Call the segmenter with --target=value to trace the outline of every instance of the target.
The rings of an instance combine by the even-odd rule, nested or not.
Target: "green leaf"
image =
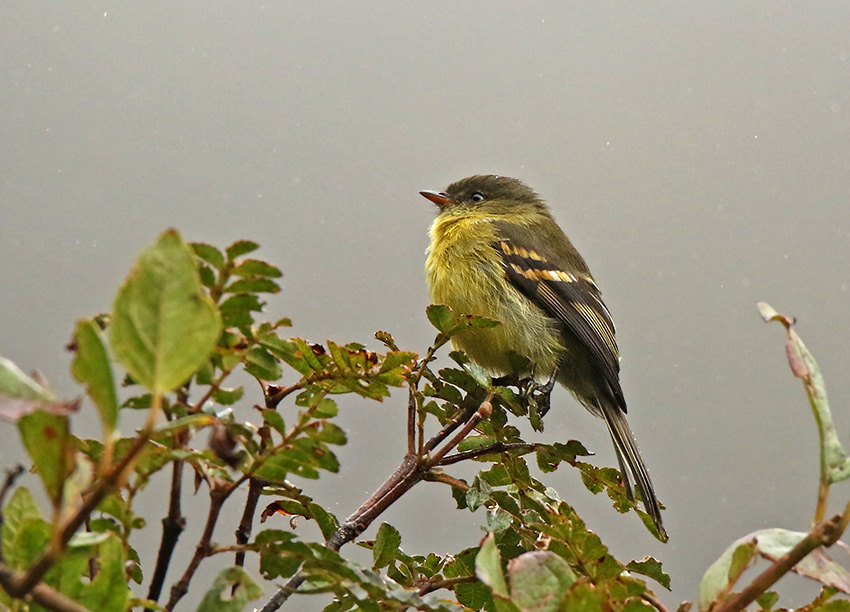
[[[508,572],[510,583],[512,600],[522,612],[557,612],[568,589],[575,583],[577,578],[566,561],[555,553],[548,551],[529,551],[511,560],[508,565]]]
[[[107,538],[99,547],[98,565],[99,570],[96,576],[88,583],[79,582],[80,574],[72,569],[70,573],[76,584],[74,589],[63,588],[63,591],[88,609],[106,612],[125,612],[131,593],[126,583],[125,568],[126,559],[122,542],[115,534],[109,534]]]
[[[21,418],[18,424],[23,443],[33,463],[35,469],[42,481],[55,508],[60,504],[65,481],[75,468],[75,448],[68,429],[68,417],[51,414],[39,410]]]
[[[193,242],[190,246],[196,255],[219,270],[222,270],[225,266],[224,256],[219,249],[211,245],[197,242]]]
[[[405,351],[394,351],[387,353],[381,366],[380,372],[385,373],[393,370],[397,368],[401,368],[404,370],[408,370],[414,366],[418,357],[417,353]]]
[[[466,329],[492,328],[501,324],[498,321],[477,315],[456,313],[447,305],[438,304],[429,306],[426,310],[426,314],[432,325],[445,335],[450,337],[455,334]]]
[[[50,540],[50,526],[41,516],[35,500],[26,488],[17,488],[3,509],[3,520],[0,532],[4,560],[12,569],[22,571],[29,569],[30,565],[41,556]]]
[[[775,591],[768,591],[761,594],[756,600],[761,609],[767,611],[771,610],[776,603],[778,602],[779,596]],[[842,602],[846,604],[846,610],[850,612],[850,602]]]
[[[135,380],[156,394],[161,394],[182,385],[207,359],[214,348],[221,331],[221,319],[217,308],[203,291],[192,252],[175,230],[169,230],[162,234],[156,244],[144,250],[116,297],[110,329],[110,340],[116,358],[129,372]]]
[[[639,561],[634,560],[629,562],[626,567],[629,571],[641,574],[651,578],[670,591],[670,576],[663,571],[662,565],[658,560],[648,556]]]
[[[228,259],[232,261],[241,256],[259,249],[259,244],[246,240],[240,240],[227,247],[226,251]]]
[[[231,270],[233,275],[245,277],[252,276],[256,276],[274,278],[278,278],[282,276],[282,272],[278,268],[260,260],[252,259],[247,259]]]
[[[500,554],[496,545],[494,534],[488,533],[481,543],[479,552],[476,557],[475,564],[476,574],[481,581],[491,588],[494,594],[508,599],[508,589],[502,569]]]
[[[98,325],[91,319],[78,322],[75,334],[76,354],[72,368],[73,375],[80,382],[86,385],[88,394],[98,409],[104,428],[111,433],[116,426],[119,407],[113,372],[110,359]]]
[[[13,397],[48,402],[54,399],[53,394],[24,373],[14,363],[7,359],[0,357],[0,394],[7,395]]]
[[[244,396],[244,387],[240,386],[232,389],[219,388],[212,392],[212,397],[214,401],[221,405],[232,405]]]
[[[272,280],[261,278],[244,278],[230,283],[223,292],[236,294],[247,293],[278,293],[280,290],[280,286]]]
[[[818,364],[801,339],[792,328],[795,320],[776,311],[768,304],[761,302],[757,305],[765,322],[778,321],[785,327],[788,337],[786,345],[786,354],[792,373],[803,381],[818,428],[819,434],[821,466],[821,477],[831,484],[850,478],[850,460],[842,444],[834,426],[828,401],[825,383]]]
[[[379,569],[387,566],[398,556],[401,537],[397,529],[387,523],[382,523],[377,532],[373,549],[373,569]]]
[[[258,599],[262,594],[262,590],[242,567],[231,567],[224,570],[218,575],[209,591],[205,595],[198,608],[198,612],[241,612],[249,602]]]
[[[261,380],[271,381],[279,379],[282,375],[282,370],[279,362],[266,350],[259,347],[255,347],[248,352],[244,358],[246,371],[250,374]]]

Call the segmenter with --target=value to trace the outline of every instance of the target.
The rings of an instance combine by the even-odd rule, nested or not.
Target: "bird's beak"
[[[442,209],[451,204],[451,200],[449,198],[445,193],[425,190],[426,191],[420,191],[420,194],[435,204],[441,209]]]

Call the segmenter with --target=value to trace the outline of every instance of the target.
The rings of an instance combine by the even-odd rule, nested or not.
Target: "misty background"
[[[817,431],[801,385],[787,368],[782,327],[763,324],[754,305],[761,300],[799,318],[797,329],[823,368],[839,433],[847,443],[850,339],[850,2],[737,1],[733,2],[399,2],[345,3],[4,2],[0,8],[0,354],[47,377],[61,397],[78,396],[65,347],[77,319],[105,311],[140,250],[171,226],[189,240],[225,246],[240,238],[260,242],[259,257],[283,268],[283,292],[268,299],[267,318],[292,317],[292,335],[316,341],[362,342],[377,350],[374,331],[391,331],[400,347],[423,354],[435,335],[423,312],[429,301],[422,271],[434,206],[417,194],[477,172],[521,177],[543,196],[592,269],[616,321],[630,419],[662,502],[670,543],[660,544],[631,515],[616,514],[605,496],[592,496],[568,466],[543,478],[578,510],[619,559],[658,557],[672,577],[673,593],[656,590],[668,608],[695,598],[703,571],[735,539],[762,527],[808,530],[817,499]],[[381,404],[342,396],[339,420],[350,440],[339,452],[342,472],[298,484],[343,519],[396,468],[405,450],[405,393],[399,391]],[[480,542],[483,513],[456,512],[447,486],[423,482],[380,518],[401,529],[405,553],[456,552]],[[596,465],[616,465],[606,428],[558,388],[542,436],[547,441],[577,438],[597,453]],[[201,529],[208,496],[184,489],[190,523],[171,566],[167,589],[184,570]],[[150,532],[139,545],[148,585],[165,506],[166,475],[143,501]],[[180,610],[194,607],[229,557],[205,562]],[[24,458],[14,426],[0,422],[0,466]],[[242,507],[235,495],[218,524],[215,541],[231,542]],[[785,588],[791,606],[816,593],[818,586],[796,577]],[[88,404],[74,422],[75,432],[97,435],[94,411]],[[844,482],[832,488],[835,511],[850,497]],[[242,413],[261,398],[259,388],[248,383]],[[319,599],[292,602],[293,609],[322,608]],[[341,552],[368,562],[369,556],[351,544]],[[319,537],[312,525],[297,526],[303,538]],[[272,518],[271,527],[288,528],[286,518]]]

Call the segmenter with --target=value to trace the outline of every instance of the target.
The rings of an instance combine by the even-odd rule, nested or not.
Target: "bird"
[[[441,192],[428,190],[419,192],[439,208],[430,230],[425,272],[433,303],[449,305],[454,311],[499,320],[499,327],[467,329],[451,337],[454,346],[495,377],[511,374],[516,362],[514,352],[529,360],[529,379],[548,381],[539,387],[548,394],[556,381],[569,390],[588,411],[605,421],[612,440],[628,497],[633,501],[632,478],[646,509],[662,539],[667,539],[655,490],[627,419],[627,405],[619,379],[620,361],[613,320],[587,264],[556,221],[544,200],[521,180],[499,175],[477,175],[458,180]]]

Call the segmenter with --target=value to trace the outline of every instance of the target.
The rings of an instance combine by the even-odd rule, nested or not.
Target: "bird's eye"
[[[485,199],[483,194],[479,192],[472,193],[471,200],[476,203],[482,202]]]

